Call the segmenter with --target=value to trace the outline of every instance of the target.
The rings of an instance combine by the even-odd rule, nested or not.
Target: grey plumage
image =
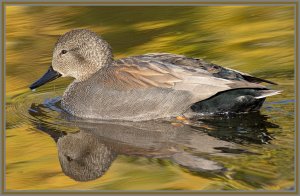
[[[180,55],[165,53],[154,53],[135,56],[114,60],[109,44],[96,34],[87,30],[72,30],[59,38],[54,48],[52,66],[54,70],[64,76],[71,76],[75,79],[65,92],[62,99],[62,107],[68,112],[76,116],[86,118],[130,120],[145,120],[190,114],[194,112],[213,113],[232,111],[236,112],[258,110],[267,96],[280,93],[277,91],[271,91],[258,83],[265,82],[273,84],[273,82],[255,77],[247,74],[206,62],[201,59],[187,57]],[[222,101],[223,94],[227,97],[227,93],[237,95],[230,98],[235,101],[230,106]],[[202,111],[202,105],[209,108]],[[66,54],[62,54],[62,50],[67,50]],[[216,95],[220,97],[211,101]],[[231,93],[234,89],[235,93]]]

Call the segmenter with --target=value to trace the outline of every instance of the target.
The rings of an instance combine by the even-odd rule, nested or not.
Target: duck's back
[[[77,116],[87,118],[113,119],[134,120],[144,120],[182,115],[186,112],[192,110],[196,112],[223,112],[234,107],[234,112],[241,110],[247,111],[246,107],[254,109],[258,109],[261,105],[265,97],[276,93],[259,84],[261,82],[273,83],[272,82],[261,79],[239,72],[210,63],[207,63],[200,59],[188,58],[184,56],[164,53],[155,53],[121,59],[117,60],[110,66],[103,68],[86,81],[72,83],[64,95],[62,103],[64,108],[69,112]]]

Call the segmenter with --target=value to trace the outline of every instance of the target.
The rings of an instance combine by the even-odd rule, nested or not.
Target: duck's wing
[[[117,60],[114,62],[113,71],[113,78],[115,78],[114,84],[124,90],[152,88],[172,89],[177,90],[188,91],[195,96],[197,100],[205,99],[219,92],[239,88],[249,88],[266,89],[266,87],[256,83],[246,80],[241,73],[226,69],[225,72],[221,66],[214,65],[210,65],[202,60],[198,59],[189,58],[179,55],[160,53],[129,57]]]
[[[275,85],[277,85],[277,84],[271,81],[260,78],[255,77],[249,74],[238,71],[233,69],[227,68],[211,63],[205,62],[203,59],[186,57],[187,56],[168,53],[150,53],[144,55],[138,56],[141,58],[151,58],[160,61],[170,63],[176,65],[185,66],[203,69],[208,71],[210,73],[215,77],[217,77],[232,80],[245,80],[249,82],[256,83],[261,83],[263,82]]]

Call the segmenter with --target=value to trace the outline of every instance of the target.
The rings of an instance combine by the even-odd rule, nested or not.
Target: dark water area
[[[109,7],[47,7],[7,6],[6,61],[6,190],[13,190],[196,190],[210,191],[229,190],[292,190],[294,186],[294,137],[295,131],[294,107],[295,103],[294,84],[294,8],[287,6],[224,6],[174,7]],[[267,98],[260,112],[232,115],[202,116],[192,119],[165,119],[142,122],[121,122],[77,119],[63,112],[60,107],[60,98],[72,79],[60,78],[32,92],[28,87],[45,72],[51,63],[52,51],[58,36],[74,28],[88,28],[98,33],[111,44],[116,58],[153,52],[166,52],[196,57],[278,83],[278,85],[265,85],[270,88],[283,90],[282,94]]]

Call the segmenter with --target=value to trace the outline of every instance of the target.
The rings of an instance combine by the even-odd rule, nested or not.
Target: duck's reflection
[[[32,121],[38,129],[49,134],[55,140],[57,144],[59,159],[63,172],[68,176],[78,181],[87,181],[96,179],[100,177],[107,171],[117,155],[141,156],[155,158],[168,159],[192,171],[199,171],[220,172],[226,170],[222,165],[210,159],[213,155],[224,156],[230,156],[235,153],[252,153],[237,148],[235,143],[230,141],[230,136],[223,137],[222,133],[229,129],[231,133],[234,126],[239,129],[245,126],[250,127],[247,123],[247,118],[243,118],[242,122],[234,124],[232,119],[230,126],[226,127],[229,119],[222,120],[219,117],[214,124],[213,119],[202,119],[192,126],[179,123],[173,123],[165,121],[125,122],[110,122],[106,121],[100,122],[86,121],[74,118],[62,113],[62,117],[79,129],[77,132],[69,133],[65,131],[61,131],[47,123],[41,120],[35,120],[40,119],[46,114],[47,106],[33,104],[28,112],[36,119]],[[265,118],[257,118],[261,121],[258,126],[252,126],[256,133],[259,131],[267,134],[266,128],[268,124]],[[237,136],[232,136],[236,140]],[[240,137],[240,140],[246,139]]]
[[[238,114],[233,114],[225,116],[214,116],[202,118],[198,118],[197,121],[202,124],[209,128],[202,130],[209,135],[223,140],[241,144],[253,143],[258,144],[268,144],[271,139],[272,141],[272,135],[268,132],[267,128],[279,128],[279,126],[275,124],[268,121],[268,116],[260,114],[260,112],[250,112],[252,113]]]
[[[78,133],[72,134],[68,134],[63,137],[59,138],[57,144],[59,159],[63,172],[68,176],[78,181],[87,181],[96,179],[104,174],[108,169],[115,158],[116,154],[113,149],[109,146],[101,142],[99,138],[95,137],[91,134],[87,133],[83,131],[79,131]]]

